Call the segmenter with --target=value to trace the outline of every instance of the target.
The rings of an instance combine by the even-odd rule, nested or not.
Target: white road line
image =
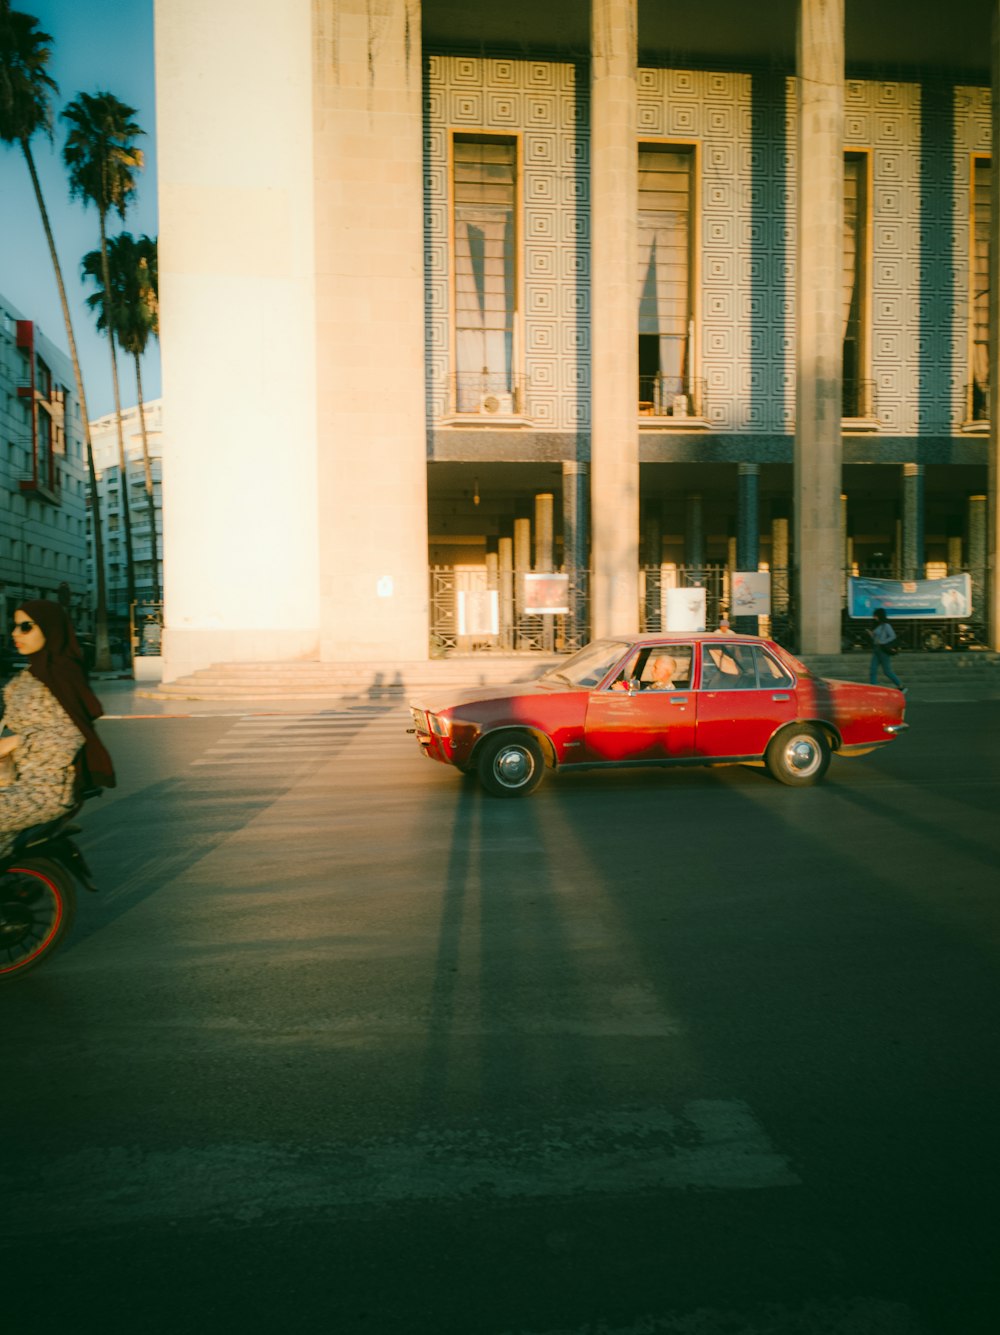
[[[801,1186],[801,1180],[773,1146],[748,1106],[740,1100],[693,1100],[673,1115],[657,1107],[629,1108],[499,1129],[477,1121],[461,1127],[430,1125],[394,1136],[306,1146],[262,1141],[146,1150],[139,1146],[88,1146],[73,1154],[51,1156],[43,1165],[14,1166],[5,1179],[2,1236],[57,1235],[87,1219],[90,1229],[139,1227],[152,1222],[199,1220],[210,1228],[228,1228],[239,1222],[384,1209],[429,1202],[520,1206],[534,1200],[580,1200],[686,1189],[741,1191]],[[115,1193],[105,1190],[109,1180],[118,1184]]]

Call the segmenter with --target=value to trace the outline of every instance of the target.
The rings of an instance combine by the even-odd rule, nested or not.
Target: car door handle
[[[688,702],[688,697],[686,696],[670,696],[670,702],[672,706],[685,706]]]
[[[772,701],[777,702],[786,702],[791,699],[790,695],[786,693],[776,693],[772,695]]]

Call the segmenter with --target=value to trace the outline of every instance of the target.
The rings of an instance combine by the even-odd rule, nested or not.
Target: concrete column
[[[839,584],[842,608],[846,606],[847,592],[847,581],[850,571],[852,552],[852,544],[849,533],[849,517],[848,498],[845,493],[841,493],[840,498],[841,569]]]
[[[216,0],[210,5],[157,0],[155,11],[159,209],[159,264],[165,431],[172,443],[163,492],[166,619],[163,669],[168,680],[214,662],[309,658],[318,655],[318,514],[316,503],[315,263],[310,0],[255,6],[249,23],[246,0]],[[225,311],[225,337],[211,339],[211,374],[206,373],[206,331],[218,327],[219,311]]]
[[[844,138],[844,0],[799,0],[797,34],[797,88],[798,110],[797,179],[795,524],[800,650],[805,653],[840,652],[840,568],[842,557],[839,505],[841,491],[843,150]]]
[[[514,520],[514,536],[513,540],[514,566],[517,575],[522,575],[531,571],[531,522],[527,517]]]
[[[534,570],[540,572],[551,572],[554,568],[554,529],[553,525],[554,513],[554,499],[552,493],[538,493],[535,497],[535,551]]]
[[[524,576],[531,571],[531,522],[527,517],[514,520],[513,554],[514,558],[515,614],[518,625],[524,615],[525,597],[525,583]],[[514,648],[520,647],[520,638],[515,627]]]
[[[706,562],[706,550],[703,511],[703,499],[700,493],[688,493],[685,498],[684,562],[689,567],[702,568]]]
[[[922,579],[924,575],[924,466],[914,463],[907,463],[903,465],[902,482],[902,570],[904,579]]]
[[[759,465],[752,463],[739,463],[738,468],[737,524],[737,568],[742,571],[757,571],[759,559]]]
[[[957,535],[949,535],[947,541],[947,558],[949,574],[964,572],[962,541],[961,537]]]
[[[989,527],[988,522],[988,496],[983,494],[969,495],[967,514],[968,536],[968,555],[967,568],[971,577],[973,613],[978,621],[987,614],[987,543]]]
[[[589,470],[587,464],[574,461],[565,461],[562,465],[563,480],[562,503],[563,531],[563,569],[569,576],[571,611],[566,630],[568,646],[579,647],[590,639],[590,624],[588,614],[588,573],[587,530]]]
[[[498,540],[499,591],[500,617],[500,642],[503,647],[511,648],[513,644],[514,599],[513,543],[511,538],[503,537]]]
[[[639,611],[638,565],[639,493],[638,436],[637,150],[637,0],[592,0],[591,17],[591,371],[592,389],[591,468],[592,487],[593,633],[598,636],[637,630]]]
[[[787,612],[789,605],[789,522],[786,516],[772,518],[771,535],[772,604],[775,612]]]
[[[563,537],[564,569],[573,576],[578,576],[578,572],[586,572],[588,564],[587,553],[587,528],[589,471],[587,464],[574,461],[567,461],[562,463],[563,485]]]
[[[988,458],[986,551],[985,556],[985,585],[981,607],[987,623],[987,641],[992,650],[1000,650],[1000,285],[1000,168],[1000,155],[995,147],[1000,144],[1000,4],[994,2],[992,6],[991,61],[991,121],[994,169],[991,173],[989,256],[989,367],[988,372],[991,400]]]
[[[421,20],[418,0],[313,0],[312,13],[316,243],[316,360],[320,410],[318,427],[319,469],[321,653],[326,660],[424,660],[428,655],[426,453],[425,421]],[[271,342],[280,341],[283,331],[273,330]]]

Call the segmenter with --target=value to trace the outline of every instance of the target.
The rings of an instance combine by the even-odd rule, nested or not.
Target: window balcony
[[[657,374],[639,377],[639,393],[638,412],[640,419],[654,419],[657,426],[668,424],[674,427],[698,428],[706,425],[708,407],[705,379]]]
[[[491,373],[485,371],[480,373],[453,373],[449,378],[450,416],[463,421],[472,420],[483,422],[524,420],[526,378],[501,372]]]
[[[966,415],[962,425],[963,430],[973,432],[984,432],[988,430],[990,422],[991,398],[990,387],[977,381],[964,385],[964,396],[966,407]]]

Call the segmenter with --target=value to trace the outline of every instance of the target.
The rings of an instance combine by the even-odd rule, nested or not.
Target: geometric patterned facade
[[[695,145],[697,238],[696,347],[694,373],[706,383],[708,431],[762,438],[794,434],[794,252],[796,145],[794,80],[782,72],[638,69],[637,139]],[[518,137],[521,164],[520,307],[517,359],[524,382],[524,424],[542,432],[577,432],[589,426],[589,148],[587,66],[566,62],[431,55],[427,60],[425,144],[428,404],[433,423],[449,419],[451,362],[448,137],[451,131],[494,131]],[[892,437],[945,436],[959,431],[967,415],[968,345],[969,182],[971,154],[989,152],[989,90],[940,82],[848,80],[845,85],[845,149],[870,154],[868,378],[872,381],[878,432]]]

